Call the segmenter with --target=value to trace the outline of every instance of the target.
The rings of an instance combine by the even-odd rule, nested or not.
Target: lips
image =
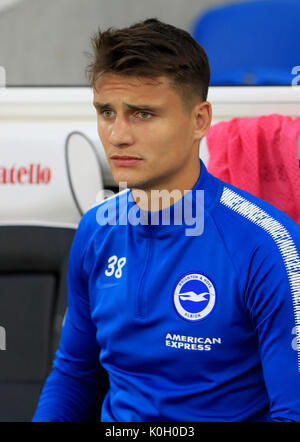
[[[141,158],[133,156],[119,155],[113,155],[112,157],[111,155],[111,159],[116,166],[130,167],[135,166],[139,164],[143,161]]]

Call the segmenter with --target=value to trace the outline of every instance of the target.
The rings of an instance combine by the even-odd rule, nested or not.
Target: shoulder
[[[118,223],[117,221],[120,214],[120,210],[123,206],[122,202],[127,201],[129,192],[129,188],[115,194],[104,200],[100,203],[94,206],[87,211],[82,217],[78,226],[77,235],[81,236],[84,240],[86,245],[89,239],[90,241],[96,233],[105,229],[110,228]]]
[[[248,273],[248,269],[254,266],[258,267],[262,266],[267,267],[271,266],[283,269],[290,277],[294,271],[299,275],[300,273],[300,227],[286,214],[269,203],[229,184],[222,182],[223,187],[221,191],[218,204],[215,207],[212,216],[219,232],[226,246],[228,251],[239,268],[243,265],[245,272]]]
[[[255,235],[255,242],[261,242],[265,243],[268,239],[279,246],[289,238],[293,238],[299,249],[300,245],[300,227],[286,214],[271,204],[249,193],[229,184],[222,182],[222,189],[219,201],[215,209],[216,217],[223,219],[222,226],[223,230],[236,234],[249,235],[248,239],[251,244],[251,236]]]
[[[215,207],[212,215],[217,228],[238,271],[239,279],[249,285],[249,278],[255,279],[258,274],[272,276],[274,285],[276,280],[287,283],[299,292],[300,262],[300,227],[286,214],[269,203],[229,184],[222,182],[223,186],[218,203]]]
[[[102,201],[98,204],[89,209],[83,216],[79,224],[82,225],[86,228],[89,227],[93,229],[100,225],[104,225],[104,222],[101,223],[101,215],[107,214],[106,215],[105,221],[109,222],[111,217],[115,218],[119,216],[119,208],[122,207],[122,203],[127,201],[128,196],[130,192],[129,188],[124,190],[109,197]]]

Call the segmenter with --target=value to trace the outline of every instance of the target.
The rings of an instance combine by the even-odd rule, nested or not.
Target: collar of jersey
[[[206,212],[210,211],[217,201],[219,194],[219,180],[211,175],[207,170],[202,160],[200,160],[201,166],[199,178],[192,189],[185,193],[184,197],[168,208],[156,211],[145,211],[139,208],[134,201],[130,190],[127,195],[128,199],[128,213],[127,211],[128,224],[132,226],[140,232],[143,236],[152,235],[164,235],[170,231],[183,229],[190,236],[196,236],[203,229],[202,220],[204,223],[204,216]]]

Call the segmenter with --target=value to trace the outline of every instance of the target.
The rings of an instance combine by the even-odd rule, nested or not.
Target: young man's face
[[[194,113],[188,113],[184,110],[181,97],[170,85],[167,77],[159,77],[155,80],[118,75],[111,73],[106,73],[99,78],[94,89],[94,104],[97,110],[98,132],[103,145],[116,183],[126,182],[128,187],[147,190],[156,189],[177,189],[185,185],[184,180],[195,180],[199,177],[199,140],[207,130],[204,123],[208,124],[209,116],[209,107],[202,106],[203,122],[200,116],[196,122]],[[202,126],[202,132],[198,130],[197,124]]]

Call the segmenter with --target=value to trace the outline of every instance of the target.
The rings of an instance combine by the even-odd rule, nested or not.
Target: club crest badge
[[[173,294],[173,300],[176,311],[181,317],[189,321],[198,321],[203,319],[211,313],[215,305],[216,299],[216,293],[215,288],[211,280],[202,274],[198,273],[188,273],[179,279]]]

